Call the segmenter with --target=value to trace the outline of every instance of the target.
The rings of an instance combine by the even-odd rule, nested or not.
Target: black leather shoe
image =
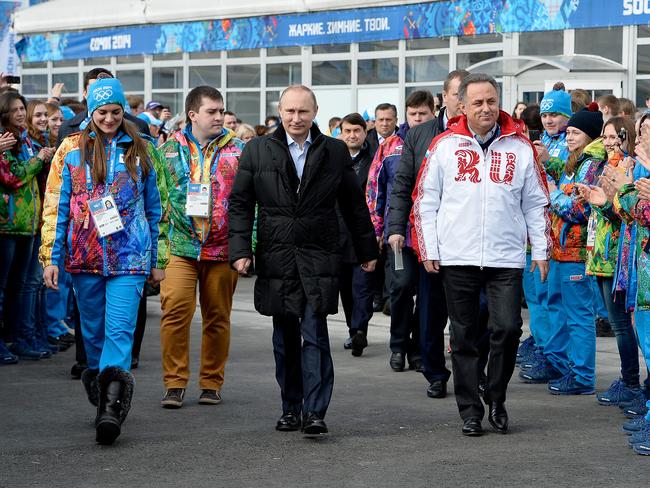
[[[408,354],[407,357],[408,362],[409,370],[414,370],[417,372],[422,372],[423,370],[422,361],[420,356],[415,354]]]
[[[300,416],[292,412],[283,413],[283,414],[277,422],[276,426],[276,430],[286,432],[299,430],[301,427]]]
[[[70,373],[73,379],[80,379],[82,374],[85,369],[87,369],[87,365],[85,363],[77,362],[72,367]]]
[[[321,436],[328,433],[328,429],[323,419],[317,414],[313,412],[305,414],[302,429],[303,434],[308,437],[316,437]]]
[[[496,431],[502,434],[506,434],[508,430],[508,415],[506,411],[503,403],[497,402],[491,402],[490,405],[488,419],[489,422]]]
[[[447,382],[442,380],[434,380],[430,385],[427,390],[427,396],[430,398],[445,398],[447,394]]]
[[[391,368],[396,372],[402,372],[405,367],[405,356],[403,353],[393,352],[391,355],[389,363]]]
[[[466,436],[471,436],[471,437],[483,435],[484,431],[483,430],[480,419],[476,418],[469,418],[464,420],[462,430],[462,434]]]
[[[487,377],[484,372],[479,372],[478,386],[479,394],[483,400],[486,405],[489,403],[487,399],[486,393],[487,383]]]
[[[362,331],[358,331],[352,336],[351,348],[351,352],[352,356],[359,357],[363,354],[363,351],[368,344],[366,336]]]

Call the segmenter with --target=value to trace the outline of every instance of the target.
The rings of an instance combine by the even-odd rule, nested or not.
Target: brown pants
[[[228,356],[230,337],[230,317],[234,293],[237,281],[237,273],[230,268],[228,263],[201,261],[176,256],[172,256],[166,270],[166,276],[161,285],[161,304],[162,308],[161,329],[162,362],[165,388],[186,388],[189,378],[189,343],[191,322],[196,310],[196,285],[198,279],[199,289],[199,300],[202,318],[202,337],[199,388],[204,389],[221,389],[224,379],[224,370]]]

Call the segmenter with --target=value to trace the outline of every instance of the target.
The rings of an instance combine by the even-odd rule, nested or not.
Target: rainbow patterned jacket
[[[39,228],[40,208],[41,204],[36,177],[41,171],[44,164],[42,160],[35,156],[36,153],[25,131],[21,135],[22,142],[21,151],[17,157],[7,150],[0,154],[0,234],[9,235],[19,235],[32,236],[36,234]]]
[[[79,141],[82,134],[76,133],[64,140],[54,156],[47,182],[43,214],[42,241],[39,258],[43,267],[60,264],[65,256],[65,269],[72,273],[90,273],[106,276],[130,274],[149,274],[152,267],[159,267],[157,261],[157,244],[163,203],[157,185],[164,187],[163,181],[158,181],[160,172],[155,170],[161,166],[158,153],[152,143],[147,144],[151,168],[146,180],[139,177],[137,182],[133,181],[123,161],[123,157],[133,139],[124,133],[118,133],[114,152],[107,144],[107,167],[113,159],[115,171],[112,184],[89,184],[86,175],[86,165],[80,161]],[[112,195],[122,219],[123,230],[103,238],[99,236],[89,209],[88,201],[108,195]]]
[[[186,128],[173,134],[159,150],[163,159],[163,169],[168,186],[168,194],[167,219],[169,223],[169,232],[161,234],[159,242],[159,252],[162,266],[167,264],[170,254],[191,259],[228,262],[228,202],[239,163],[239,158],[245,144],[235,136],[234,132],[224,128],[221,133],[201,150],[199,143],[192,134],[190,123]],[[190,181],[194,183],[203,182],[211,184],[210,218],[188,217],[186,213],[187,187]]]
[[[588,204],[581,203],[578,197],[576,183],[582,183],[586,185],[597,185],[597,179],[606,163],[606,153],[602,141],[598,138],[586,147],[578,160],[574,174],[570,175],[563,172],[557,189],[551,193],[552,234],[553,244],[552,259],[562,262],[586,262],[587,223],[592,209]]]

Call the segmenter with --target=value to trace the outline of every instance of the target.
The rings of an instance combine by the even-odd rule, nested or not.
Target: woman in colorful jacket
[[[588,226],[586,271],[588,275],[596,276],[600,293],[608,310],[608,317],[616,336],[621,365],[621,378],[614,381],[607,390],[596,395],[598,402],[605,405],[617,405],[621,402],[629,402],[637,396],[640,388],[637,341],[631,321],[631,316],[626,306],[626,298],[624,290],[618,290],[614,283],[614,277],[617,267],[618,251],[621,238],[621,219],[612,204],[617,189],[607,183],[611,180],[605,176],[600,176],[601,186],[591,188],[583,185],[579,185],[580,193],[593,209]],[[605,168],[608,173],[616,168],[631,174],[634,163],[629,156],[629,149],[635,147],[635,132],[633,123],[624,117],[615,117],[608,120],[603,129],[603,141],[608,157],[608,163]]]
[[[25,284],[32,256],[35,235],[39,230],[40,200],[36,177],[54,153],[47,147],[37,151],[28,136],[26,129],[26,101],[19,93],[10,91],[0,96],[0,123],[4,130],[2,140],[6,143],[0,169],[0,307],[12,329],[13,340],[12,353],[20,358],[35,360],[50,356],[51,352],[35,342],[35,328],[33,315],[23,313],[31,299]],[[6,348],[0,346],[0,354],[9,362],[15,362],[15,358],[6,354]]]
[[[145,279],[154,284],[164,279],[164,271],[157,269],[157,243],[161,213],[161,199],[156,180],[157,150],[138,135],[135,127],[123,118],[127,104],[120,81],[113,79],[101,79],[90,85],[87,98],[88,116],[81,126],[82,131],[65,139],[56,153],[48,179],[43,216],[42,243],[40,254],[46,286],[56,289],[58,284],[58,267],[65,253],[65,267],[72,275],[79,310],[88,366],[82,377],[90,402],[97,406],[96,441],[102,444],[110,444],[120,435],[121,425],[129,411],[134,383],[130,370],[134,328]]]
[[[585,272],[587,225],[591,209],[578,194],[576,184],[595,185],[606,161],[606,154],[602,141],[596,140],[600,135],[603,123],[602,115],[598,110],[597,104],[591,104],[588,108],[573,115],[567,124],[566,139],[570,153],[557,187],[552,181],[548,181],[551,200],[553,251],[548,283],[549,292],[548,305],[551,332],[543,353],[549,363],[538,371],[549,382],[548,387],[551,393],[564,395],[593,394],[595,383],[595,352],[596,340],[594,318],[592,306],[593,292]]]

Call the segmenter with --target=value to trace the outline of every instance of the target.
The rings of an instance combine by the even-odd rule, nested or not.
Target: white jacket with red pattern
[[[438,260],[442,266],[456,265],[507,268],[521,268],[525,267],[527,240],[532,244],[532,260],[549,259],[551,246],[550,223],[546,209],[549,201],[544,171],[539,163],[533,146],[523,134],[524,126],[501,110],[498,121],[500,133],[484,152],[468,128],[465,116],[456,117],[449,122],[448,129],[433,140],[428,150],[425,162],[421,167],[413,194],[413,207],[411,216],[413,232],[413,245],[421,260]]]

